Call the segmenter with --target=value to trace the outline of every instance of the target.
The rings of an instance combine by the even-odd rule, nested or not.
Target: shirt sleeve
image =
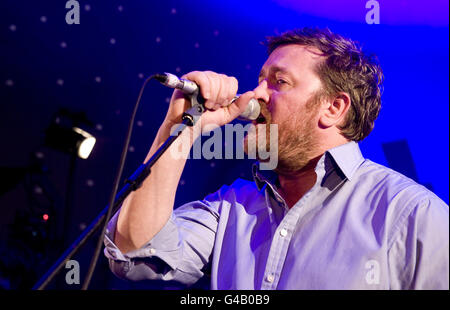
[[[398,229],[388,252],[388,257],[390,270],[391,288],[396,289],[417,289],[432,290],[449,289],[449,209],[447,205],[437,197],[432,196],[423,200],[399,221],[398,225]]]
[[[119,211],[110,220],[104,240],[105,247],[104,254],[108,258],[111,271],[118,277],[134,281],[143,280],[173,280],[188,285],[192,285],[202,277],[210,259],[214,243],[219,216],[214,202],[209,202],[206,197],[205,200],[190,202],[174,210],[169,220],[157,234],[152,239],[139,249],[123,254],[113,242]]]

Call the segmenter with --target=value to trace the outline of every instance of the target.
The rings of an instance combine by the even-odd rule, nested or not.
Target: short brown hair
[[[351,97],[351,106],[348,112],[344,123],[339,127],[343,136],[349,140],[361,141],[371,132],[374,126],[374,122],[378,115],[381,107],[381,101],[382,85],[384,77],[376,56],[372,55],[368,56],[363,53],[361,47],[355,42],[332,32],[328,29],[308,28],[302,28],[289,31],[277,36],[268,37],[265,44],[268,48],[268,54],[272,53],[278,46],[293,44],[315,47],[327,58],[315,69],[324,86],[324,94],[329,98],[340,92],[346,92]]]

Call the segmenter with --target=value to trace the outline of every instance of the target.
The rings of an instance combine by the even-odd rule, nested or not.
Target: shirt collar
[[[277,183],[277,174],[272,170],[260,170],[259,163],[260,162],[255,162],[252,166],[252,172],[254,180],[255,183],[259,191],[260,190],[261,190],[266,183],[273,184]]]
[[[352,141],[345,144],[338,146],[327,151],[326,153],[330,155],[340,170],[345,176],[349,180],[351,180],[357,168],[361,165],[364,160],[364,158],[357,143]]]
[[[353,141],[347,143],[328,150],[317,163],[323,165],[326,159],[332,159],[333,165],[325,165],[326,170],[331,169],[327,166],[336,166],[348,180],[351,180],[355,172],[364,160],[364,158],[357,143]],[[277,180],[277,174],[271,170],[260,170],[258,161],[252,167],[253,178],[258,190],[261,190],[266,183],[272,184],[276,184]],[[328,171],[324,172],[327,174]]]

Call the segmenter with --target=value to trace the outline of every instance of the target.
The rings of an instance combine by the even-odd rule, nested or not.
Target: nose
[[[268,104],[270,99],[269,88],[266,80],[262,80],[257,87],[253,90],[255,94],[255,99],[263,101],[267,104]]]

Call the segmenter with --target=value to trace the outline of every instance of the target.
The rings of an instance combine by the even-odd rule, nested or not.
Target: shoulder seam
[[[404,225],[404,223],[408,217],[412,214],[413,211],[418,209],[422,207],[423,206],[425,201],[430,200],[430,197],[423,197],[416,202],[418,203],[413,203],[409,204],[409,207],[404,210],[401,214],[396,222],[393,227],[392,232],[388,238],[388,251],[390,250],[394,243],[397,238],[398,233]]]

